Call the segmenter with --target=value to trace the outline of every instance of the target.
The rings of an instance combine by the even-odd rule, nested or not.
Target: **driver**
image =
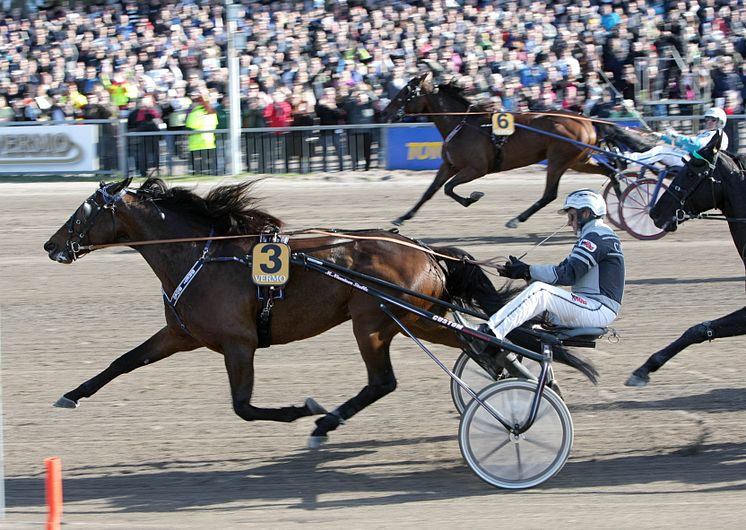
[[[728,118],[722,108],[712,107],[704,114],[705,130],[695,136],[686,136],[670,130],[661,136],[662,140],[668,144],[656,146],[646,151],[625,153],[625,156],[642,164],[651,165],[658,162],[670,167],[683,167],[685,160],[689,154],[697,151],[707,145],[717,131],[722,131],[721,150],[727,150],[728,144],[728,138],[723,129]]]
[[[578,238],[569,255],[558,265],[545,264],[529,265],[512,256],[509,262],[498,268],[499,274],[512,279],[524,279],[530,282],[529,286],[507,304],[490,317],[487,323],[479,326],[478,330],[484,333],[493,332],[497,338],[503,340],[511,331],[525,322],[545,312],[546,318],[551,324],[572,327],[606,327],[616,318],[621,306],[625,281],[625,262],[619,238],[601,219],[606,214],[606,206],[602,197],[589,189],[579,189],[568,195],[560,212],[567,214],[567,225],[571,227]],[[473,345],[478,354],[482,355],[490,344],[481,341],[474,341]],[[570,292],[557,286],[559,285],[571,286]]]

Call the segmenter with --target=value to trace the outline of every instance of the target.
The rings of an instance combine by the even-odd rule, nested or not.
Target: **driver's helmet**
[[[604,199],[597,193],[589,189],[585,188],[574,191],[569,194],[566,199],[562,208],[558,213],[565,213],[568,209],[573,208],[579,210],[586,208],[590,209],[593,213],[595,217],[603,217],[606,213],[606,205]]]
[[[717,119],[717,126],[720,130],[725,126],[727,119],[726,112],[725,114],[724,110],[718,107],[713,107],[708,109],[704,115],[704,118],[712,117]]]

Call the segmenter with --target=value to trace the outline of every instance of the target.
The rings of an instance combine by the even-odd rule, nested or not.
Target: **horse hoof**
[[[406,220],[406,218],[402,217],[400,217],[391,222],[396,226],[401,226]]]
[[[56,402],[51,405],[54,407],[61,408],[74,409],[78,407],[79,405],[77,402],[63,396],[63,397],[59,398]]]
[[[475,191],[470,194],[469,198],[471,203],[475,202],[482,198],[485,194],[483,192]]]
[[[329,412],[315,400],[312,398],[307,398],[304,404],[308,409],[311,415],[316,415],[325,414]]]
[[[514,229],[518,227],[520,223],[520,221],[516,218],[514,218],[507,222],[505,226],[508,228]]]
[[[328,436],[309,436],[308,443],[308,449],[317,449],[328,441]]]
[[[633,373],[627,380],[625,383],[626,386],[635,387],[643,387],[648,384],[650,379],[649,376],[640,376]]]

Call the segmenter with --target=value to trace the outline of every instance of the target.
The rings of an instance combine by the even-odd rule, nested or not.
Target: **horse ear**
[[[132,180],[132,177],[128,177],[118,183],[116,183],[107,191],[113,195],[128,187]]]
[[[722,142],[722,131],[718,130],[713,136],[706,146],[699,151],[703,151],[712,152],[713,155],[717,154],[720,149]]]
[[[421,76],[419,85],[427,91],[432,91],[433,85],[433,72],[426,72]]]
[[[715,141],[715,145],[713,147],[713,154],[717,154],[721,148],[723,136],[723,132],[722,130],[718,130],[715,136],[718,139],[713,138],[710,142]]]

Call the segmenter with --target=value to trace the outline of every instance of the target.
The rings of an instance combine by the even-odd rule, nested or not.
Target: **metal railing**
[[[426,123],[390,124],[241,129],[241,172],[264,174],[301,174],[385,168],[387,159],[386,130],[391,127],[420,127],[432,125]],[[201,132],[167,130],[152,132],[128,131],[125,120],[88,120],[71,122],[54,123],[54,125],[90,123],[99,125],[97,151],[99,159],[99,169],[92,173],[104,175],[158,176],[219,175],[231,175],[229,130],[214,130],[216,148],[198,152],[188,150],[188,136]],[[696,134],[704,126],[700,116],[671,115],[667,116],[645,116],[645,123],[659,132],[671,127],[684,134]],[[746,115],[730,116],[726,129],[730,140],[729,151],[743,153],[746,149]],[[13,122],[5,125],[52,125],[52,122]],[[76,174],[53,168],[49,173],[62,174]],[[39,173],[18,171],[12,174]]]

